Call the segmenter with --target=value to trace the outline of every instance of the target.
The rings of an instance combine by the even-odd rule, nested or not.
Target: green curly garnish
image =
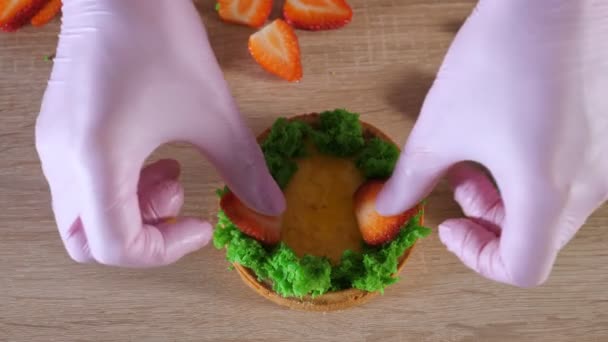
[[[305,138],[310,130],[310,126],[300,122],[290,122],[283,118],[280,118],[274,123],[269,135],[266,140],[262,143],[262,147],[267,165],[271,174],[280,187],[284,188],[297,170],[297,165],[293,158],[302,157],[306,155]]]
[[[359,120],[359,114],[351,113],[343,109],[338,109],[333,111],[327,111],[320,114],[320,118],[319,129],[314,131],[313,136],[315,144],[320,152],[340,157],[350,157],[356,155],[364,145],[363,129]]]
[[[395,239],[383,246],[375,248],[368,247],[361,253],[348,250],[343,253],[340,264],[332,266],[326,258],[309,255],[299,258],[295,254],[292,249],[282,243],[268,252],[258,241],[245,235],[220,211],[218,215],[219,221],[214,232],[213,243],[217,249],[227,248],[226,257],[228,261],[240,264],[251,269],[260,280],[270,279],[275,292],[285,297],[302,297],[306,295],[318,296],[330,291],[335,291],[350,288],[355,288],[370,292],[377,291],[383,293],[385,287],[398,281],[396,275],[399,259],[407,249],[411,247],[418,239],[428,236],[432,230],[420,225],[418,215],[407,223]]]
[[[265,267],[268,274],[273,283],[273,290],[285,297],[302,297],[309,294],[313,296],[321,295],[327,292],[331,285],[331,265],[327,259],[309,255],[299,258],[294,254],[293,250],[284,244],[280,244],[278,248],[274,251],[267,260]]]
[[[398,281],[398,279],[395,275],[400,257],[419,239],[427,236],[431,233],[431,229],[424,227],[420,225],[420,212],[417,216],[411,219],[402,229],[396,238],[386,245],[376,249],[369,249],[363,252],[363,270],[358,272],[351,278],[353,287],[370,292],[377,291],[383,293],[385,287]]]
[[[356,165],[363,173],[366,178],[386,178],[391,175],[399,155],[399,149],[394,145],[384,140],[374,137],[368,141],[358,157],[356,161]]]

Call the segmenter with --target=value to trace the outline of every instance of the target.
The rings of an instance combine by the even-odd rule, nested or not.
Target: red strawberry
[[[257,28],[263,26],[271,13],[273,1],[271,0],[218,0],[217,5],[217,9],[220,17],[227,22],[235,23]]]
[[[261,242],[269,245],[273,245],[280,242],[281,217],[276,217],[264,215],[250,209],[239,200],[232,192],[229,192],[222,197],[220,202],[220,206],[229,219],[245,234],[252,237]]]
[[[27,23],[46,3],[49,0],[0,0],[0,29],[7,32],[12,32],[17,30]]]
[[[61,10],[62,6],[62,0],[50,0],[42,8],[31,20],[31,24],[34,26],[39,27],[44,25],[51,21]]]
[[[286,0],[283,10],[283,14],[286,21],[293,26],[300,29],[313,30],[335,29],[343,27],[351,21],[353,14],[352,9],[345,0]]]
[[[367,244],[375,246],[383,244],[390,241],[396,237],[405,223],[417,214],[422,209],[417,206],[403,213],[393,216],[381,216],[375,209],[376,198],[384,185],[382,181],[373,180],[365,183],[356,191],[354,200],[355,206],[355,213],[363,239]]]
[[[299,81],[302,77],[302,67],[300,57],[300,50],[298,40],[292,27],[279,18],[249,37],[249,50],[253,58],[267,71],[289,81]]]

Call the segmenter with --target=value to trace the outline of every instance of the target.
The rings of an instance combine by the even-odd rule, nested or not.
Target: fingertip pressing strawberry
[[[348,3],[344,0],[286,0],[283,10],[283,16],[288,23],[298,29],[313,30],[324,30],[341,28],[346,25],[352,20],[353,12]]]
[[[303,72],[300,57],[300,49],[297,37],[292,27],[284,21],[280,19],[276,20],[250,36],[248,46],[250,53],[256,62],[264,69],[271,73],[291,82],[299,81],[302,77]]]
[[[256,28],[262,27],[266,22],[271,13],[273,2],[272,0],[217,0],[216,9],[221,19],[227,22],[244,25]]]
[[[12,32],[16,31],[30,21],[31,18],[46,4],[48,0],[0,0],[0,30],[7,32]]]
[[[355,213],[363,239],[368,245],[377,246],[388,242],[394,239],[399,233],[404,224],[417,214],[421,208],[417,206],[400,214],[392,216],[383,216],[378,213],[376,209],[376,201],[377,197],[384,185],[384,181],[372,180],[361,185],[355,194],[354,198],[355,208]]]
[[[240,231],[247,235],[252,237],[261,242],[268,245],[274,245],[280,242],[280,233],[282,221],[280,217],[269,216],[261,214],[249,208],[237,198],[234,193],[228,191],[222,198],[220,202],[220,206],[228,218],[238,227]]]

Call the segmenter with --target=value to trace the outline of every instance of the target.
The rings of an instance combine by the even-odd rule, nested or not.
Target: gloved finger
[[[211,235],[211,225],[195,219],[185,218],[173,223],[165,222],[154,224],[147,224],[143,222],[137,190],[140,171],[136,163],[117,163],[106,160],[108,154],[91,153],[84,156],[81,163],[84,167],[79,170],[78,176],[82,207],[81,217],[91,253],[95,260],[106,265],[133,267],[145,267],[165,265],[174,262],[185,255],[199,249],[208,243]]]
[[[166,265],[176,262],[185,255],[195,251],[208,244],[211,239],[213,232],[211,224],[191,218],[180,218],[175,222],[165,222],[154,225],[150,225],[144,224],[142,228],[129,245],[128,249],[121,252],[118,257],[111,257],[103,263],[110,265],[132,267],[150,267]]]
[[[466,266],[485,277],[499,282],[510,283],[510,279],[502,262],[500,251],[500,228],[504,219],[504,208],[498,191],[483,172],[467,163],[462,163],[454,166],[448,173],[448,180],[454,192],[454,198],[468,218],[448,220],[439,225],[439,237],[443,244],[463,262]]]
[[[167,180],[177,180],[181,172],[180,164],[175,159],[161,159],[145,167],[141,172],[138,187],[138,192],[145,192],[147,188],[154,188],[157,184]]]
[[[181,184],[176,180],[166,180],[156,184],[156,185],[139,194],[139,201],[143,222],[147,224],[154,224],[178,216],[184,202],[184,190]]]
[[[65,247],[67,251],[69,256],[75,261],[81,263],[89,263],[94,261],[90,251],[85,233],[80,219],[77,219],[66,233],[63,239]]]
[[[92,257],[89,250],[86,236],[79,218],[80,210],[79,202],[77,198],[78,188],[71,176],[70,172],[65,170],[63,163],[59,164],[47,159],[47,154],[44,150],[49,147],[49,142],[42,138],[42,134],[37,134],[36,144],[36,148],[41,158],[41,164],[44,175],[48,182],[52,200],[52,209],[55,221],[60,237],[69,256],[75,261],[81,263],[87,263],[93,261]],[[37,130],[40,129],[40,121],[38,121]]]
[[[145,224],[139,216],[139,211],[137,197],[134,195],[122,205],[118,205],[106,210],[98,211],[96,207],[86,209],[83,215],[84,230],[89,238],[89,243],[92,256],[99,262],[107,265],[131,267],[146,267],[166,265],[176,261],[185,255],[200,249],[209,242],[212,232],[211,224],[190,218],[179,218],[176,223],[168,222],[160,222],[156,224]]]
[[[564,199],[568,197],[558,193],[551,183],[537,177],[531,176],[537,174],[528,170],[521,172],[526,166],[511,167],[509,176],[514,178],[501,185],[501,179],[497,178],[504,203],[506,216],[502,228],[500,243],[500,252],[503,262],[512,284],[523,287],[537,286],[545,282],[549,275],[557,255],[559,242],[559,232],[560,218],[565,204]]]
[[[483,172],[465,164],[454,167],[450,173],[449,178],[455,192],[455,198],[470,218],[449,220],[441,224],[439,228],[440,239],[450,251],[457,255],[464,264],[487,278],[517,286],[526,287],[539,285],[546,280],[555,259],[557,251],[556,235],[551,232],[558,228],[554,218],[559,217],[559,204],[550,200],[537,201],[535,194],[548,194],[547,198],[556,198],[560,196],[550,196],[551,192],[547,189],[543,189],[543,182],[536,180],[525,182],[528,178],[519,173],[523,168],[512,168],[508,174],[514,181],[504,183],[505,179],[498,179],[499,186],[503,180],[502,200],[496,189]]]
[[[544,184],[539,180],[531,180],[519,172],[521,168],[511,168],[509,175],[514,180],[504,184],[504,179],[498,179],[499,186],[503,180],[502,190],[504,209],[495,206],[496,214],[486,216],[491,219],[499,218],[501,209],[506,213],[503,220],[493,222],[474,219],[449,220],[440,225],[439,232],[441,241],[469,267],[490,279],[522,287],[529,287],[539,285],[547,279],[557,253],[557,244],[555,231],[558,227],[556,220],[560,211],[560,204],[552,200],[560,196],[551,196],[551,190],[543,188]],[[495,197],[487,194],[475,196],[479,208],[490,208],[495,201]],[[478,179],[473,188],[483,192],[486,185]],[[495,230],[495,223],[502,227],[499,236]],[[543,194],[543,201],[537,200],[536,194]],[[461,203],[468,203],[462,199]]]
[[[177,216],[184,202],[184,190],[178,180],[180,172],[180,167],[177,161],[170,159],[163,159],[149,165],[143,169],[140,177],[138,194],[143,223],[152,224]]]
[[[227,185],[247,206],[263,214],[270,215],[280,215],[285,209],[285,200],[281,190],[269,172],[263,153],[251,131],[247,128],[240,115],[223,116],[219,114],[202,122],[201,126],[213,127],[212,131],[207,129],[204,134],[199,134],[193,137],[191,141],[210,161],[217,169]]]
[[[499,248],[500,245],[499,238],[492,230],[470,219],[453,219],[443,222],[439,227],[439,237],[443,244],[462,261],[464,265],[485,277],[503,283],[510,283],[510,278],[504,265],[501,256]]]
[[[413,207],[421,200],[429,194],[449,168],[451,163],[448,159],[443,158],[433,152],[416,149],[417,150],[405,148],[405,152],[401,154],[392,176],[387,182],[383,189],[378,196],[377,205],[377,211],[383,215],[394,215]]]
[[[500,233],[498,228],[502,225],[504,218],[504,207],[503,202],[497,189],[484,172],[480,169],[468,163],[460,163],[448,171],[448,179],[454,193],[454,199],[460,206],[466,216],[472,218],[482,221],[488,224],[486,228],[493,230],[496,233]]]
[[[85,263],[93,261],[88,249],[86,236],[79,218],[79,202],[75,197],[77,193],[76,187],[73,182],[68,181],[66,173],[59,170],[49,164],[42,163],[42,168],[45,176],[48,181],[52,199],[52,208],[57,228],[65,248],[69,256],[75,261],[81,263]]]

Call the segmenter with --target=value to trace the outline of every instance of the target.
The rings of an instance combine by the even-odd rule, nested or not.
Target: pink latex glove
[[[178,181],[179,165],[175,160],[162,160],[141,171],[145,159],[160,145],[173,141],[190,142],[216,166],[229,187],[248,205],[265,214],[278,214],[284,210],[284,199],[280,190],[270,175],[254,136],[246,126],[235,104],[212,51],[198,13],[190,0],[109,0],[103,1],[65,0],[63,11],[63,24],[53,69],[36,128],[36,144],[53,199],[53,208],[60,234],[70,257],[79,262],[95,261],[109,265],[142,267],[168,264],[201,247],[210,240],[212,229],[210,225],[193,218],[180,218],[175,222],[165,220],[177,215],[183,202],[183,190]]]
[[[447,220],[439,226],[439,238],[464,264],[487,278],[522,287],[537,286],[546,280],[559,251],[574,235],[590,216],[608,197],[608,2],[603,0],[485,0],[480,2],[458,34],[446,57],[398,163],[397,169],[378,199],[378,210],[384,214],[393,214],[410,207],[429,193],[441,177],[447,174],[457,200],[467,217]],[[485,166],[495,178],[500,194],[483,172],[461,161],[475,161]]]

